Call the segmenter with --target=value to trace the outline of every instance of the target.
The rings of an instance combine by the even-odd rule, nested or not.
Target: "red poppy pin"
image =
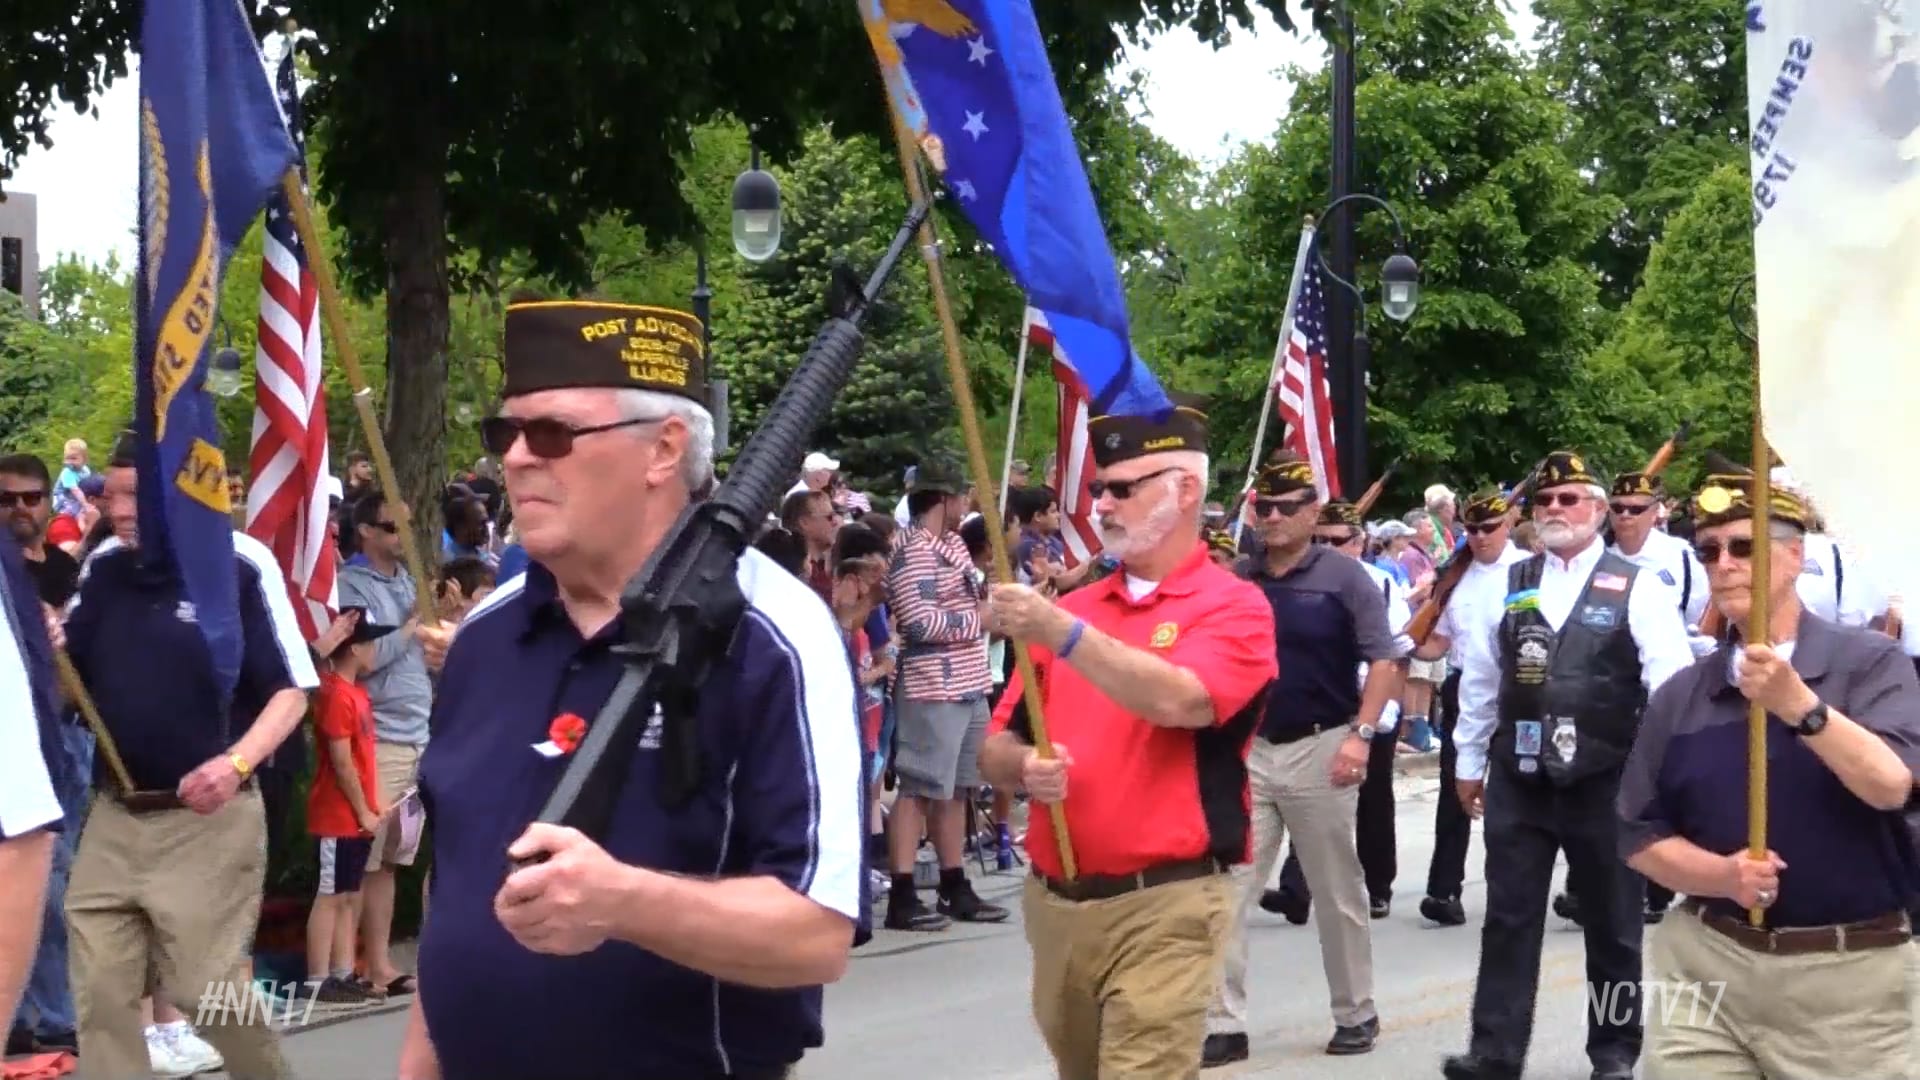
[[[546,742],[534,744],[533,748],[544,757],[554,758],[566,755],[576,750],[587,730],[587,722],[578,715],[571,713],[562,713],[551,721]]]

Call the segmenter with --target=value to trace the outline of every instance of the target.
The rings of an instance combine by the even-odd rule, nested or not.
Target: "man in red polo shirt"
[[[1229,870],[1247,859],[1250,802],[1245,756],[1276,669],[1273,613],[1257,588],[1214,564],[1199,536],[1209,471],[1203,414],[1185,406],[1163,420],[1103,416],[1090,424],[1099,477],[1091,485],[1106,553],[1120,560],[1122,571],[1052,602],[1024,585],[997,586],[990,607],[997,631],[1031,644],[1055,758],[1037,756],[1017,674],[1007,688],[980,755],[983,774],[997,787],[1024,786],[1037,804],[1063,803],[1078,874],[1066,881],[1049,814],[1034,813],[1027,840],[1033,872],[1022,901],[1034,963],[1033,1008],[1063,1080],[1117,1076],[1196,1077],[1208,1003],[1219,972],[1236,896]]]

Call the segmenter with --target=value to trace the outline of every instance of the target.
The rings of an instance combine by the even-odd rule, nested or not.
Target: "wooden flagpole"
[[[936,311],[941,324],[947,368],[969,456],[969,470],[974,479],[982,511],[997,504],[968,369],[945,284],[939,249],[930,214],[919,233]],[[1041,695],[1029,650],[1023,642],[1011,640],[1035,747],[1042,758],[1056,756],[1046,730]],[[928,202],[917,155],[903,119],[889,101],[896,143],[910,204]],[[1063,805],[1057,802],[1047,806],[1065,878],[1071,881],[1078,875]],[[1014,581],[1002,520],[989,519],[986,531],[998,581]]]
[[[1760,376],[1760,357],[1757,341],[1753,352],[1752,449],[1752,555],[1750,565],[1750,605],[1746,642],[1770,644],[1770,604],[1771,486],[1770,467],[1771,455],[1765,433]],[[1748,729],[1748,772],[1749,858],[1756,860],[1767,859],[1768,809],[1768,714],[1758,701],[1749,704]],[[1755,907],[1748,910],[1750,924],[1757,927],[1764,925],[1765,908]]]
[[[399,497],[400,489],[372,402],[372,391],[357,358],[329,260],[316,227],[311,204],[298,168],[290,169],[282,179],[282,190],[292,210],[295,227],[306,249],[335,351],[353,389],[352,398],[368,439],[370,453],[383,491],[388,493],[388,506],[397,511],[404,557],[415,582],[415,612],[422,626],[436,626],[438,621],[431,602],[432,581],[427,575],[412,526],[412,513]]]

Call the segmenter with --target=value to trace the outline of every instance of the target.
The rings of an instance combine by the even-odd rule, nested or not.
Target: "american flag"
[[[331,622],[338,602],[335,584],[335,547],[328,534],[329,498],[325,481],[330,472],[317,287],[284,194],[278,190],[267,204],[256,359],[256,409],[252,425],[247,533],[271,547],[283,573],[303,633],[310,641]],[[291,44],[278,67],[275,90],[300,155],[303,179],[305,147]]]
[[[1324,299],[1316,240],[1306,255],[1293,322],[1283,344],[1284,358],[1275,371],[1277,409],[1285,430],[1283,445],[1312,463],[1322,500],[1341,496],[1327,370],[1328,348]]]
[[[1089,433],[1089,396],[1083,381],[1062,352],[1040,310],[1029,307],[1026,314],[1026,332],[1032,345],[1052,352],[1051,368],[1057,385],[1058,437],[1055,459],[1057,475],[1048,478],[1060,501],[1061,529],[1069,568],[1076,568],[1098,556],[1103,548],[1093,517],[1094,498],[1089,489],[1095,468]]]

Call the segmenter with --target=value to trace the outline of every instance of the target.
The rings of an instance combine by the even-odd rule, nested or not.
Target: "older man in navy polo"
[[[1796,591],[1809,515],[1797,495],[1776,490],[1768,509],[1769,535],[1755,541],[1748,474],[1723,467],[1694,496],[1695,548],[1708,575],[1713,603],[1735,631],[1746,628],[1754,585],[1752,557],[1757,542],[1770,544],[1768,642],[1739,648],[1727,644],[1669,681],[1651,699],[1620,790],[1621,853],[1636,870],[1688,897],[1651,938],[1648,983],[1646,1076],[1653,1078],[1912,1077],[1920,1066],[1920,1036],[1914,1016],[1920,990],[1906,905],[1920,883],[1920,867],[1902,814],[1920,782],[1920,683],[1894,640],[1863,629],[1838,626],[1805,609]],[[1767,848],[1762,859],[1748,855],[1748,703],[1767,711]],[[1748,910],[1763,910],[1762,926],[1750,925]]]
[[[519,302],[506,312],[504,406],[482,426],[486,450],[501,457],[518,528],[533,565],[470,612],[447,654],[421,775],[437,849],[415,1007],[398,1069],[403,1079],[489,1080],[496,1077],[779,1077],[823,1038],[821,985],[839,979],[862,917],[863,781],[852,672],[828,607],[811,589],[753,549],[743,554],[735,576],[748,610],[691,716],[660,720],[641,734],[605,836],[531,823],[621,673],[619,595],[712,472],[713,430],[705,399],[698,321],[663,309],[590,302]],[[692,720],[701,763],[690,797],[670,805],[665,795],[667,726]],[[510,874],[509,859],[547,858]]]
[[[7,885],[0,889],[0,1018],[12,1019],[29,971],[33,968],[57,834],[63,827],[64,812],[55,791],[55,772],[60,755],[50,645],[34,586],[12,536],[0,537],[0,881]]]
[[[96,756],[96,792],[72,867],[66,902],[84,1075],[114,1078],[148,1074],[151,1064],[138,1006],[155,956],[161,989],[187,1008],[209,987],[252,985],[251,942],[264,886],[265,814],[252,772],[292,734],[305,714],[306,690],[316,682],[304,642],[278,631],[262,581],[263,568],[235,550],[244,649],[238,685],[225,701],[217,690],[193,605],[176,576],[149,566],[139,550],[133,446],[123,438],[105,472],[108,513],[115,535],[88,560],[64,628],[73,660],[137,789],[125,792]],[[275,1037],[259,1014],[236,1013],[201,1028],[235,1077],[289,1076]]]

